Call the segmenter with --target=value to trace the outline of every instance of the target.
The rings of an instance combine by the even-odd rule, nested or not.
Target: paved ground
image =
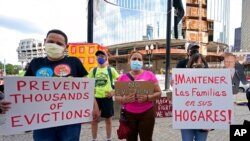
[[[156,141],[181,141],[181,135],[179,130],[176,130],[172,129],[171,120],[172,120],[171,116],[166,118],[157,118],[154,131],[153,140]],[[235,108],[235,124],[242,124],[244,120],[245,119],[250,120],[250,112],[247,107],[248,106],[240,106],[236,105]],[[215,130],[210,132],[209,132],[207,141],[229,141],[229,130]],[[23,134],[7,136],[0,136],[0,141],[31,141],[32,139],[32,133],[25,133]],[[81,141],[91,141],[91,131],[90,124],[84,124],[82,127],[81,137]],[[100,123],[98,137],[99,141],[105,141],[105,130],[104,121],[101,121]],[[112,136],[114,141],[118,141],[116,134],[116,131],[118,127],[118,120],[114,119]],[[245,95],[242,93],[237,96],[237,100],[244,99],[245,99]]]

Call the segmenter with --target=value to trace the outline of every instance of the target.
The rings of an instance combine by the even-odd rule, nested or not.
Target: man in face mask
[[[106,52],[101,50],[100,50],[95,53],[98,64],[98,66],[91,70],[88,76],[90,78],[95,78],[96,80],[95,93],[95,97],[101,112],[101,117],[105,118],[106,130],[107,141],[111,141],[112,125],[112,117],[114,114],[113,101],[112,96],[114,95],[113,86],[113,81],[117,79],[119,75],[117,71],[112,67],[108,67],[108,56]],[[96,141],[97,139],[98,121],[93,121],[92,124],[92,135],[93,141]]]
[[[84,77],[88,74],[79,59],[75,57],[70,57],[63,55],[66,48],[68,40],[66,34],[60,30],[54,29],[48,32],[46,37],[44,41],[45,50],[47,54],[47,57],[43,57],[35,58],[31,61],[24,76],[49,77]],[[67,140],[74,141],[80,141],[81,122],[76,124],[66,125],[64,126],[54,127],[43,129],[33,130],[33,137],[34,141],[69,141]],[[99,110],[97,105],[96,100],[94,100],[93,115],[93,120],[97,119],[99,114]]]
[[[176,66],[176,68],[186,68],[188,61],[191,55],[192,56],[194,54],[199,53],[199,46],[196,44],[191,43],[188,45],[187,52],[188,57],[184,59],[179,61]]]

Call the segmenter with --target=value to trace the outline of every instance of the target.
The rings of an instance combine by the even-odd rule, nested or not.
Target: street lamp
[[[154,45],[152,44],[151,43],[150,48],[147,44],[145,48],[146,52],[147,55],[149,60],[148,64],[148,68],[152,67],[151,66],[151,63],[150,63],[153,52],[154,48]]]

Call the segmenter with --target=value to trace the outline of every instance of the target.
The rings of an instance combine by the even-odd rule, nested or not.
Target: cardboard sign
[[[234,122],[233,111],[233,101],[232,86],[230,70],[228,69],[173,69],[173,77],[174,81],[173,90],[173,112],[172,110],[173,118],[173,128],[176,129],[228,129],[230,124]]]
[[[117,82],[119,81],[115,82],[115,94],[118,95],[127,95],[132,93],[141,94],[153,94],[154,92],[154,86],[153,82],[149,81],[135,81],[121,82]]]
[[[8,134],[12,134],[24,131],[52,127],[72,124],[92,121],[92,116],[94,96],[94,90],[95,80],[88,78],[53,78],[45,77],[41,78],[35,77],[4,77],[5,85],[5,100],[11,102],[11,109],[7,112],[5,117],[6,119],[5,130]]]
[[[170,117],[172,116],[172,101],[170,101],[168,97],[162,97],[160,98],[155,101],[156,111],[156,116],[157,118]]]

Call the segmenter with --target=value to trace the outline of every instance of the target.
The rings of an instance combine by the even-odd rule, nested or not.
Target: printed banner
[[[176,129],[228,129],[230,124],[234,122],[233,111],[233,98],[232,89],[231,74],[229,69],[173,69],[173,77],[174,81],[173,90],[173,112],[172,110],[173,118],[173,128]]]
[[[95,80],[88,78],[53,78],[45,77],[41,78],[35,77],[4,77],[5,85],[5,100],[11,102],[11,108],[6,114],[5,126],[5,130],[8,134],[12,134],[24,131],[58,126],[79,123],[87,122],[92,121],[92,115],[94,96],[94,90]]]

